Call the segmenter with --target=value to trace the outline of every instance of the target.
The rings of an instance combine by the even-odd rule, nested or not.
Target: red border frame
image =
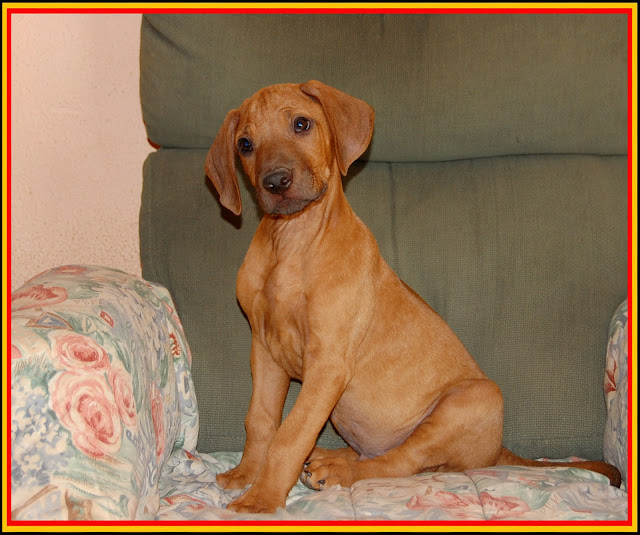
[[[472,14],[505,13],[594,14],[599,13],[627,15],[627,29],[628,67],[627,71],[628,137],[628,299],[628,324],[633,326],[633,308],[634,300],[632,240],[633,236],[633,114],[638,111],[634,109],[633,78],[633,66],[636,59],[633,47],[633,8],[627,8],[472,8],[430,8],[426,6],[419,8],[354,8],[303,8],[299,7],[287,8],[147,8],[75,8],[43,7],[31,8],[13,7],[7,8],[7,29],[6,33],[7,73],[7,140],[7,189],[9,200],[7,204],[7,281],[9,288],[11,281],[10,254],[11,238],[11,205],[10,201],[11,169],[11,15],[16,14],[136,14],[159,13],[210,13],[233,14],[250,12],[268,14],[280,13],[297,14],[353,14],[357,13],[378,14],[468,13]],[[628,459],[628,481],[627,485],[629,518],[625,521],[402,521],[280,521],[100,521],[14,521],[9,518],[11,509],[10,470],[7,470],[7,527],[49,526],[70,527],[80,526],[135,527],[189,527],[206,526],[247,528],[261,526],[342,527],[357,526],[361,528],[378,527],[461,527],[557,527],[564,526],[576,528],[591,526],[614,527],[635,526],[632,492],[635,486],[631,448]],[[629,379],[628,392],[628,444],[631,445],[634,431],[633,396],[633,381]],[[634,329],[628,329],[629,378],[633,378],[632,338]],[[11,434],[10,401],[7,405],[7,438]],[[7,293],[7,310],[10,310],[11,293]],[[10,365],[8,361],[7,379],[9,384],[11,378]],[[7,439],[7,449],[10,458],[11,444]]]

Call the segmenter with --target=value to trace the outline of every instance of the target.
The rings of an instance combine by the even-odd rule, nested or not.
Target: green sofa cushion
[[[447,320],[488,375],[501,386],[505,399],[505,444],[519,454],[532,457],[580,455],[601,459],[605,414],[603,383],[608,321],[626,294],[626,157],[569,156],[517,156],[434,163],[357,163],[344,180],[347,197],[356,211],[377,237],[383,255],[393,268]],[[251,394],[251,378],[249,366],[250,328],[235,299],[235,277],[261,216],[244,179],[241,183],[244,211],[238,219],[222,209],[203,169],[206,150],[162,149],[150,155],[145,164],[140,233],[144,277],[167,286],[174,298],[193,353],[193,375],[200,411],[199,451],[241,450],[244,442],[243,422]],[[342,443],[329,425],[320,442],[328,447]],[[297,390],[294,385],[287,407],[291,406]]]
[[[514,154],[569,153],[626,154],[626,121],[627,24],[625,16],[612,14],[423,14],[413,15],[389,14],[209,14],[145,14],[142,26],[141,73],[142,106],[149,137],[156,144],[167,147],[208,149],[226,113],[263,86],[279,83],[317,79],[367,101],[376,109],[376,131],[366,158],[371,161],[437,161]]]

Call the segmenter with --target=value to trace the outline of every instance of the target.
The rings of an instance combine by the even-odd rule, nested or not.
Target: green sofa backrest
[[[605,411],[602,392],[608,321],[627,292],[627,193],[626,124],[627,22],[623,15],[587,14],[447,14],[387,15],[169,14],[142,17],[141,74],[142,109],[150,141],[162,147],[145,161],[140,230],[143,276],[166,286],[174,296],[193,354],[193,370],[201,422],[198,451],[241,450],[244,442],[243,421],[251,395],[250,328],[235,299],[235,277],[261,215],[243,176],[241,180],[244,212],[237,218],[221,207],[203,169],[205,155],[227,112],[264,85],[317,79],[369,102],[377,110],[373,144],[344,180],[346,194],[356,213],[371,227],[389,264],[448,321],[488,375],[501,385],[505,399],[505,444],[523,456],[601,456]],[[326,446],[342,444],[329,425],[319,440]],[[290,409],[300,385],[293,384],[285,411]]]

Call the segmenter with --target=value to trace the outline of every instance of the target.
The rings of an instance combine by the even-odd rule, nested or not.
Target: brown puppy
[[[314,80],[301,85],[287,84],[264,88],[228,114],[208,154],[205,169],[220,194],[221,203],[237,215],[242,211],[235,167],[237,153],[265,212],[237,277],[237,297],[251,324],[253,393],[246,421],[247,440],[240,465],[217,478],[224,488],[252,487],[228,506],[233,510],[247,512],[270,512],[285,505],[286,496],[303,469],[302,479],[310,488],[319,489],[337,484],[347,486],[363,478],[408,476],[424,471],[457,471],[500,464],[542,465],[516,456],[502,447],[503,404],[499,387],[487,378],[447,324],[414,292],[402,282],[381,257],[374,236],[351,209],[343,193],[341,177],[368,146],[373,132],[374,110],[364,102]],[[334,451],[314,449],[317,436],[329,418],[350,447]],[[290,414],[282,421],[282,410],[291,377],[302,381],[302,389]],[[619,486],[620,476],[615,468],[598,461],[571,465],[601,471]]]

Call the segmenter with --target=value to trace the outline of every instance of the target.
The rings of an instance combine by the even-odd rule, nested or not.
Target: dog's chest
[[[302,359],[308,331],[307,312],[303,281],[304,275],[299,261],[284,261],[258,272],[250,273],[242,269],[239,275],[238,299],[250,322],[254,335],[258,337],[273,357],[292,378],[302,379]]]

